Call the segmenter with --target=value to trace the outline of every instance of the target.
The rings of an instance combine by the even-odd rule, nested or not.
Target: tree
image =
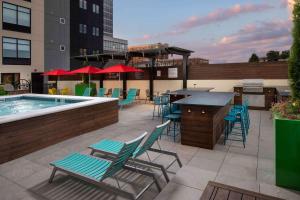
[[[259,62],[259,58],[254,52],[249,59],[249,63],[258,62]]]
[[[290,85],[292,92],[292,96],[294,100],[299,101],[300,101],[300,50],[300,39],[299,41],[300,35],[300,0],[295,0],[295,3],[293,11],[293,28],[292,33],[293,41],[292,46],[290,50],[289,65],[289,77]]]
[[[278,61],[280,58],[280,53],[281,52],[272,50],[268,52],[267,51],[266,57],[267,55],[267,60],[272,62],[273,61]]]
[[[290,52],[289,50],[285,50],[287,51],[282,51],[280,57],[281,59],[285,59],[284,60],[289,58]]]

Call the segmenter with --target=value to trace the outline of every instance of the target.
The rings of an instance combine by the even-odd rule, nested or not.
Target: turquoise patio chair
[[[130,88],[126,97],[126,99],[119,101],[119,105],[121,109],[124,106],[130,105],[130,104],[134,103],[136,99],[137,89],[135,89],[131,88],[131,90]]]
[[[82,96],[89,97],[91,96],[92,88],[88,88],[90,87],[86,88]]]
[[[98,97],[104,97],[105,96],[106,88],[99,88],[98,95]]]
[[[161,190],[160,186],[154,174],[140,169],[136,167],[124,166],[127,161],[134,153],[141,142],[147,134],[146,132],[137,138],[127,143],[123,143],[120,147],[121,149],[114,159],[110,160],[100,158],[89,155],[82,154],[78,153],[73,153],[60,160],[54,161],[49,164],[54,167],[51,175],[49,181],[50,184],[53,181],[56,171],[60,171],[66,173],[71,176],[78,178],[82,180],[100,187],[106,190],[112,191],[117,194],[131,199],[138,199],[154,182],[160,192]],[[134,194],[128,192],[121,189],[118,179],[115,175],[122,169],[129,170],[135,172],[137,172],[150,177],[154,180],[148,185],[135,197]],[[108,178],[112,178],[116,180],[118,187],[116,187],[104,182]]]
[[[114,88],[112,92],[112,96],[110,97],[115,98],[119,98],[120,96],[120,88]]]
[[[129,161],[129,164],[136,165],[136,163],[151,167],[156,168],[161,170],[167,182],[169,182],[169,178],[166,171],[176,160],[181,168],[182,164],[177,154],[173,152],[162,150],[158,142],[158,139],[162,134],[167,127],[169,125],[170,121],[168,121],[163,124],[156,127],[149,136],[143,144],[139,146],[133,154]],[[105,140],[102,140],[97,143],[90,146],[88,147],[92,150],[91,153],[92,156],[95,152],[105,156],[110,156],[114,157],[120,153],[121,149],[121,148],[124,143],[119,141],[107,139],[103,139]],[[175,158],[166,168],[162,165],[155,163],[151,162],[150,158],[147,152],[148,151],[152,151],[158,153],[169,155],[175,157]],[[137,158],[140,156],[145,153],[146,153],[148,157],[149,161],[142,160]],[[159,149],[154,148],[151,146],[153,146],[155,142],[157,142]]]

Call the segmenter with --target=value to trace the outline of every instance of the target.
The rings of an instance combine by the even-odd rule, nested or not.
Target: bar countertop
[[[232,92],[196,92],[194,91],[190,97],[184,98],[180,100],[173,102],[174,104],[187,105],[194,105],[213,106],[218,106],[222,107],[227,105],[233,98],[234,97],[234,93]]]
[[[170,95],[193,95],[197,94],[201,92],[208,92],[214,89],[215,88],[203,87],[201,88],[194,88],[182,89],[174,91],[167,93]]]

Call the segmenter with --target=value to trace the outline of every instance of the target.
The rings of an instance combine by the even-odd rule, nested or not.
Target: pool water
[[[39,110],[47,108],[60,106],[65,105],[82,102],[82,99],[81,101],[77,100],[62,99],[52,98],[46,98],[26,97],[15,97],[17,98],[12,98],[0,99],[0,117],[2,117],[8,115],[22,113],[26,113],[32,111]]]

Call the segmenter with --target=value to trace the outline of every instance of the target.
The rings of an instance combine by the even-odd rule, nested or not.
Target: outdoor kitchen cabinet
[[[276,100],[276,88],[271,88],[267,87],[267,89],[265,86],[264,90],[265,98],[265,109],[268,110],[272,107],[273,104]]]

